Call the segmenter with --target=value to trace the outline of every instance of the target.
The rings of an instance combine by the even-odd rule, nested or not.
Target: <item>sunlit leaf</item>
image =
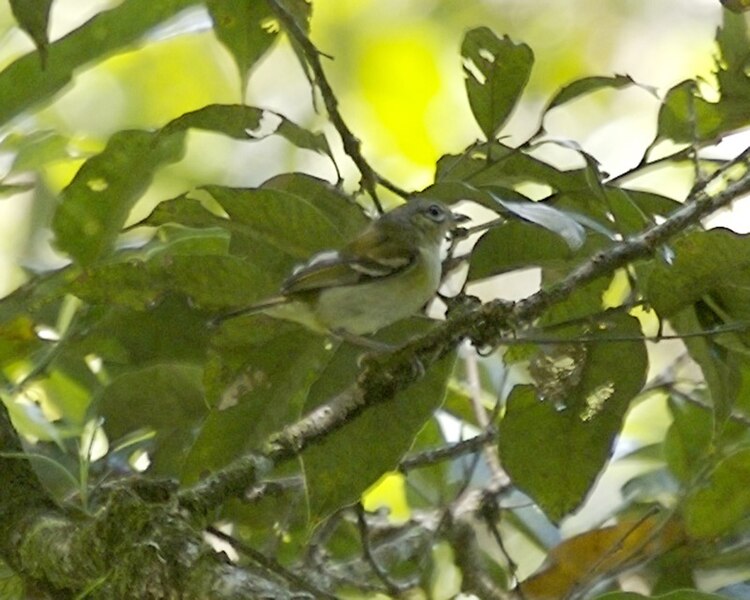
[[[472,111],[487,140],[492,140],[508,118],[517,103],[530,75],[533,62],[533,53],[530,47],[523,43],[515,44],[508,37],[498,38],[488,27],[480,27],[467,32],[462,43],[461,52],[463,58],[467,92]]]
[[[573,218],[565,212],[540,202],[521,202],[504,199],[500,194],[492,193],[493,198],[512,213],[521,218],[556,234],[563,239],[572,251],[578,250],[584,244],[586,236],[584,228]]]
[[[57,247],[82,264],[89,264],[105,256],[111,251],[130,210],[151,182],[155,169],[161,164],[175,161],[182,156],[184,133],[177,133],[168,136],[142,131],[122,131],[113,135],[102,153],[88,160],[80,169],[73,180],[62,193],[62,202],[55,213],[53,224]]]
[[[90,62],[103,59],[112,52],[138,41],[147,31],[165,20],[173,17],[179,10],[197,4],[197,0],[130,0],[101,13],[70,34],[48,45],[48,59],[43,70],[37,56],[30,54],[22,57],[12,63],[0,73],[0,122],[4,123],[20,113],[49,98],[68,84],[75,69]],[[20,4],[31,4],[27,1],[20,0]]]

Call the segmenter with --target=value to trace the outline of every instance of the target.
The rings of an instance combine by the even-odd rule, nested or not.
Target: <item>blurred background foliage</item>
[[[300,171],[334,183],[338,174],[319,141],[275,134],[250,143],[222,128],[176,129],[174,147],[165,142],[148,160],[162,161],[125,223],[160,227],[156,241],[141,226],[125,232],[119,247],[150,266],[131,270],[129,261],[93,267],[93,280],[53,282],[75,292],[46,316],[56,333],[69,327],[81,301],[116,307],[65,355],[39,361],[60,366],[26,389],[24,402],[7,403],[17,427],[27,439],[49,443],[48,454],[75,476],[61,476],[59,467],[42,461],[35,467],[60,497],[76,492],[85,507],[89,477],[146,468],[191,482],[242,452],[244,436],[260,439],[324,400],[357,372],[345,349],[321,358],[321,340],[269,321],[231,327],[212,338],[201,327],[206,315],[169,299],[152,311],[164,289],[178,289],[207,313],[274,290],[274,276],[311,252],[341,241],[364,222],[351,204],[333,229],[310,212],[251,214],[220,186],[269,188],[303,196],[314,188],[329,209],[344,197],[283,175]],[[500,141],[515,147],[544,126],[547,138],[578,144],[540,144],[527,152],[563,170],[587,167],[580,149],[597,159],[601,172],[616,176],[634,168],[656,137],[655,155],[677,150],[676,136],[656,135],[662,99],[668,90],[689,78],[710,100],[715,91],[716,32],[724,17],[715,0],[601,1],[592,0],[314,0],[309,35],[320,51],[344,118],[362,143],[363,153],[378,172],[410,191],[431,185],[439,158],[467,147],[483,135],[466,97],[460,49],[466,31],[481,24],[533,49],[534,69]],[[63,90],[5,118],[0,146],[4,183],[31,189],[4,188],[0,212],[0,292],[10,293],[29,279],[31,272],[61,268],[67,261],[53,246],[50,227],[60,196],[84,163],[106,148],[113,135],[128,129],[153,130],[205,105],[242,103],[274,111],[302,127],[326,134],[347,192],[356,192],[359,175],[325,116],[288,39],[280,38],[247,75],[219,38],[204,7],[192,7],[150,30],[144,39],[81,67]],[[515,508],[497,525],[514,568],[487,567],[498,582],[527,579],[526,598],[575,597],[576,585],[648,560],[685,534],[638,508],[654,503],[673,508],[702,451],[710,455],[709,412],[654,384],[629,407],[640,386],[620,402],[626,419],[607,469],[584,476],[582,493],[597,479],[581,510],[554,509],[559,497],[534,496],[551,520],[516,489],[502,503]],[[496,356],[459,362],[453,379],[444,363],[409,393],[403,436],[392,434],[387,454],[371,464],[368,457],[394,407],[386,404],[358,423],[359,430],[337,434],[305,455],[306,511],[292,505],[279,533],[270,502],[255,510],[230,501],[221,514],[245,540],[273,550],[286,563],[297,557],[312,525],[360,497],[359,488],[337,485],[350,476],[360,484],[376,479],[381,465],[398,463],[424,421],[414,448],[422,449],[464,438],[482,428],[466,405],[474,385],[490,411],[496,398],[504,399],[525,374],[505,369]],[[487,464],[467,458],[403,474],[390,471],[361,497],[366,511],[387,513],[388,524],[408,522],[422,507],[440,505],[466,483],[487,484]],[[748,598],[745,546],[695,573],[678,556],[621,580],[626,589],[663,591],[692,586]],[[484,298],[520,299],[538,288],[540,269],[517,269],[510,256],[505,269],[488,249],[472,265],[470,292]],[[188,233],[168,225],[183,193],[209,185],[196,195],[208,207],[220,206],[239,224],[230,237],[221,225]],[[694,183],[694,164],[676,161],[627,180],[630,188],[682,199]],[[428,540],[430,577],[423,586],[432,599],[452,598],[460,588],[459,560],[445,542]],[[651,382],[668,370],[675,380],[693,385],[712,376],[688,360],[674,363],[684,348],[678,340],[647,347]],[[50,19],[49,40],[59,40],[96,14],[123,3],[87,0],[54,0]],[[638,85],[601,89],[541,115],[555,93],[578,78],[628,74]],[[18,27],[8,2],[0,3],[0,67],[6,67],[35,46]],[[264,274],[210,257],[255,252],[262,261],[272,256],[252,246],[259,229],[287,251]],[[539,259],[553,276],[558,257],[583,259],[602,244],[593,232],[578,254],[541,227],[538,238],[548,235]],[[243,416],[206,410],[227,401],[225,390],[250,363]],[[627,354],[630,369],[645,368],[645,350],[614,345],[591,356],[612,368]],[[29,322],[14,321],[2,334],[19,346],[3,350],[4,357],[38,348]],[[590,292],[606,306],[619,306],[631,290],[623,273]],[[707,159],[728,160],[747,144],[747,134],[728,130],[726,139],[708,149]],[[344,520],[336,526],[335,549],[348,559],[357,543],[354,524]],[[740,203],[709,220],[745,232],[750,223]],[[694,496],[692,513],[709,522],[725,498]],[[744,452],[713,473],[718,488],[749,463]],[[551,186],[528,180],[515,188],[535,200],[549,195]],[[728,518],[731,526],[743,522],[750,505],[745,494]],[[488,540],[482,540],[488,564],[509,562]],[[509,440],[534,424],[503,419]],[[639,315],[644,333],[656,333],[658,319],[646,312]],[[272,131],[278,118],[268,113],[259,118],[257,133]],[[191,263],[200,252],[207,280],[195,281]],[[692,524],[691,534],[700,539],[724,530]],[[8,364],[8,379],[20,378],[30,364]],[[652,288],[668,313],[679,300]],[[446,380],[449,388],[441,419],[427,420],[441,402]],[[494,243],[489,234],[483,244],[508,244],[512,223]],[[706,324],[698,316],[679,325],[686,331]],[[518,407],[530,396],[528,387],[513,391]],[[513,472],[521,488],[544,487]],[[500,458],[522,464],[501,442]],[[505,363],[529,361],[521,347]],[[296,353],[282,369],[277,362],[292,346]],[[363,473],[332,472],[337,461]],[[689,560],[707,559],[708,550],[702,545]],[[621,331],[639,333],[629,320],[617,324]],[[695,285],[694,272],[684,276],[686,291]],[[197,438],[187,425],[202,421]],[[692,349],[693,359],[715,349]],[[730,534],[746,540],[740,524]],[[205,225],[207,215],[188,214]],[[148,379],[148,393],[135,391]],[[727,250],[740,262],[742,250]],[[661,217],[667,209],[646,210]],[[398,200],[384,193],[389,207]],[[103,356],[108,368],[93,364]],[[106,468],[94,465],[106,455]]]

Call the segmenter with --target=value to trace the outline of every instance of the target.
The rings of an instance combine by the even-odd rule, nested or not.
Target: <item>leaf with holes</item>
[[[564,378],[565,391],[558,398],[549,393],[543,398],[533,386],[516,386],[508,399],[506,412],[500,423],[499,450],[502,462],[514,484],[534,499],[551,520],[556,522],[580,506],[611,454],[612,445],[631,401],[642,390],[648,366],[645,345],[642,341],[606,342],[607,335],[622,336],[640,336],[641,332],[637,319],[619,315],[607,321],[608,328],[601,331],[601,342],[587,345],[584,352],[571,357],[571,368],[575,369],[574,376]],[[575,345],[575,331],[568,336]],[[551,383],[547,382],[546,388],[551,389]]]
[[[515,44],[508,37],[498,38],[487,26],[470,30],[465,36],[460,50],[464,61],[464,70],[469,101],[474,117],[488,140],[493,139],[504,124],[517,103],[530,75],[533,62],[533,53],[530,47],[525,44]]]

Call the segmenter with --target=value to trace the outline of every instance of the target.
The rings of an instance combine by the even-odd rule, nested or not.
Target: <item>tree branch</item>
[[[343,118],[338,108],[338,101],[325,74],[320,58],[320,53],[283,3],[278,0],[267,0],[271,9],[283,25],[288,35],[301,50],[314,76],[315,82],[321,94],[327,112],[332,123],[342,139],[344,150],[356,165],[362,177],[362,184],[372,198],[379,213],[383,214],[383,208],[378,198],[376,188],[379,184],[402,197],[408,197],[409,193],[380,175],[372,168],[362,154],[360,141],[349,128]]]

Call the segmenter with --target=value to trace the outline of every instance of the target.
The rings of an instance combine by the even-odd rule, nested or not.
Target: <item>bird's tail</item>
[[[211,319],[208,323],[209,327],[216,327],[225,321],[231,319],[245,315],[261,312],[267,309],[287,303],[290,300],[285,296],[275,296],[254,304],[237,309],[217,316]]]

